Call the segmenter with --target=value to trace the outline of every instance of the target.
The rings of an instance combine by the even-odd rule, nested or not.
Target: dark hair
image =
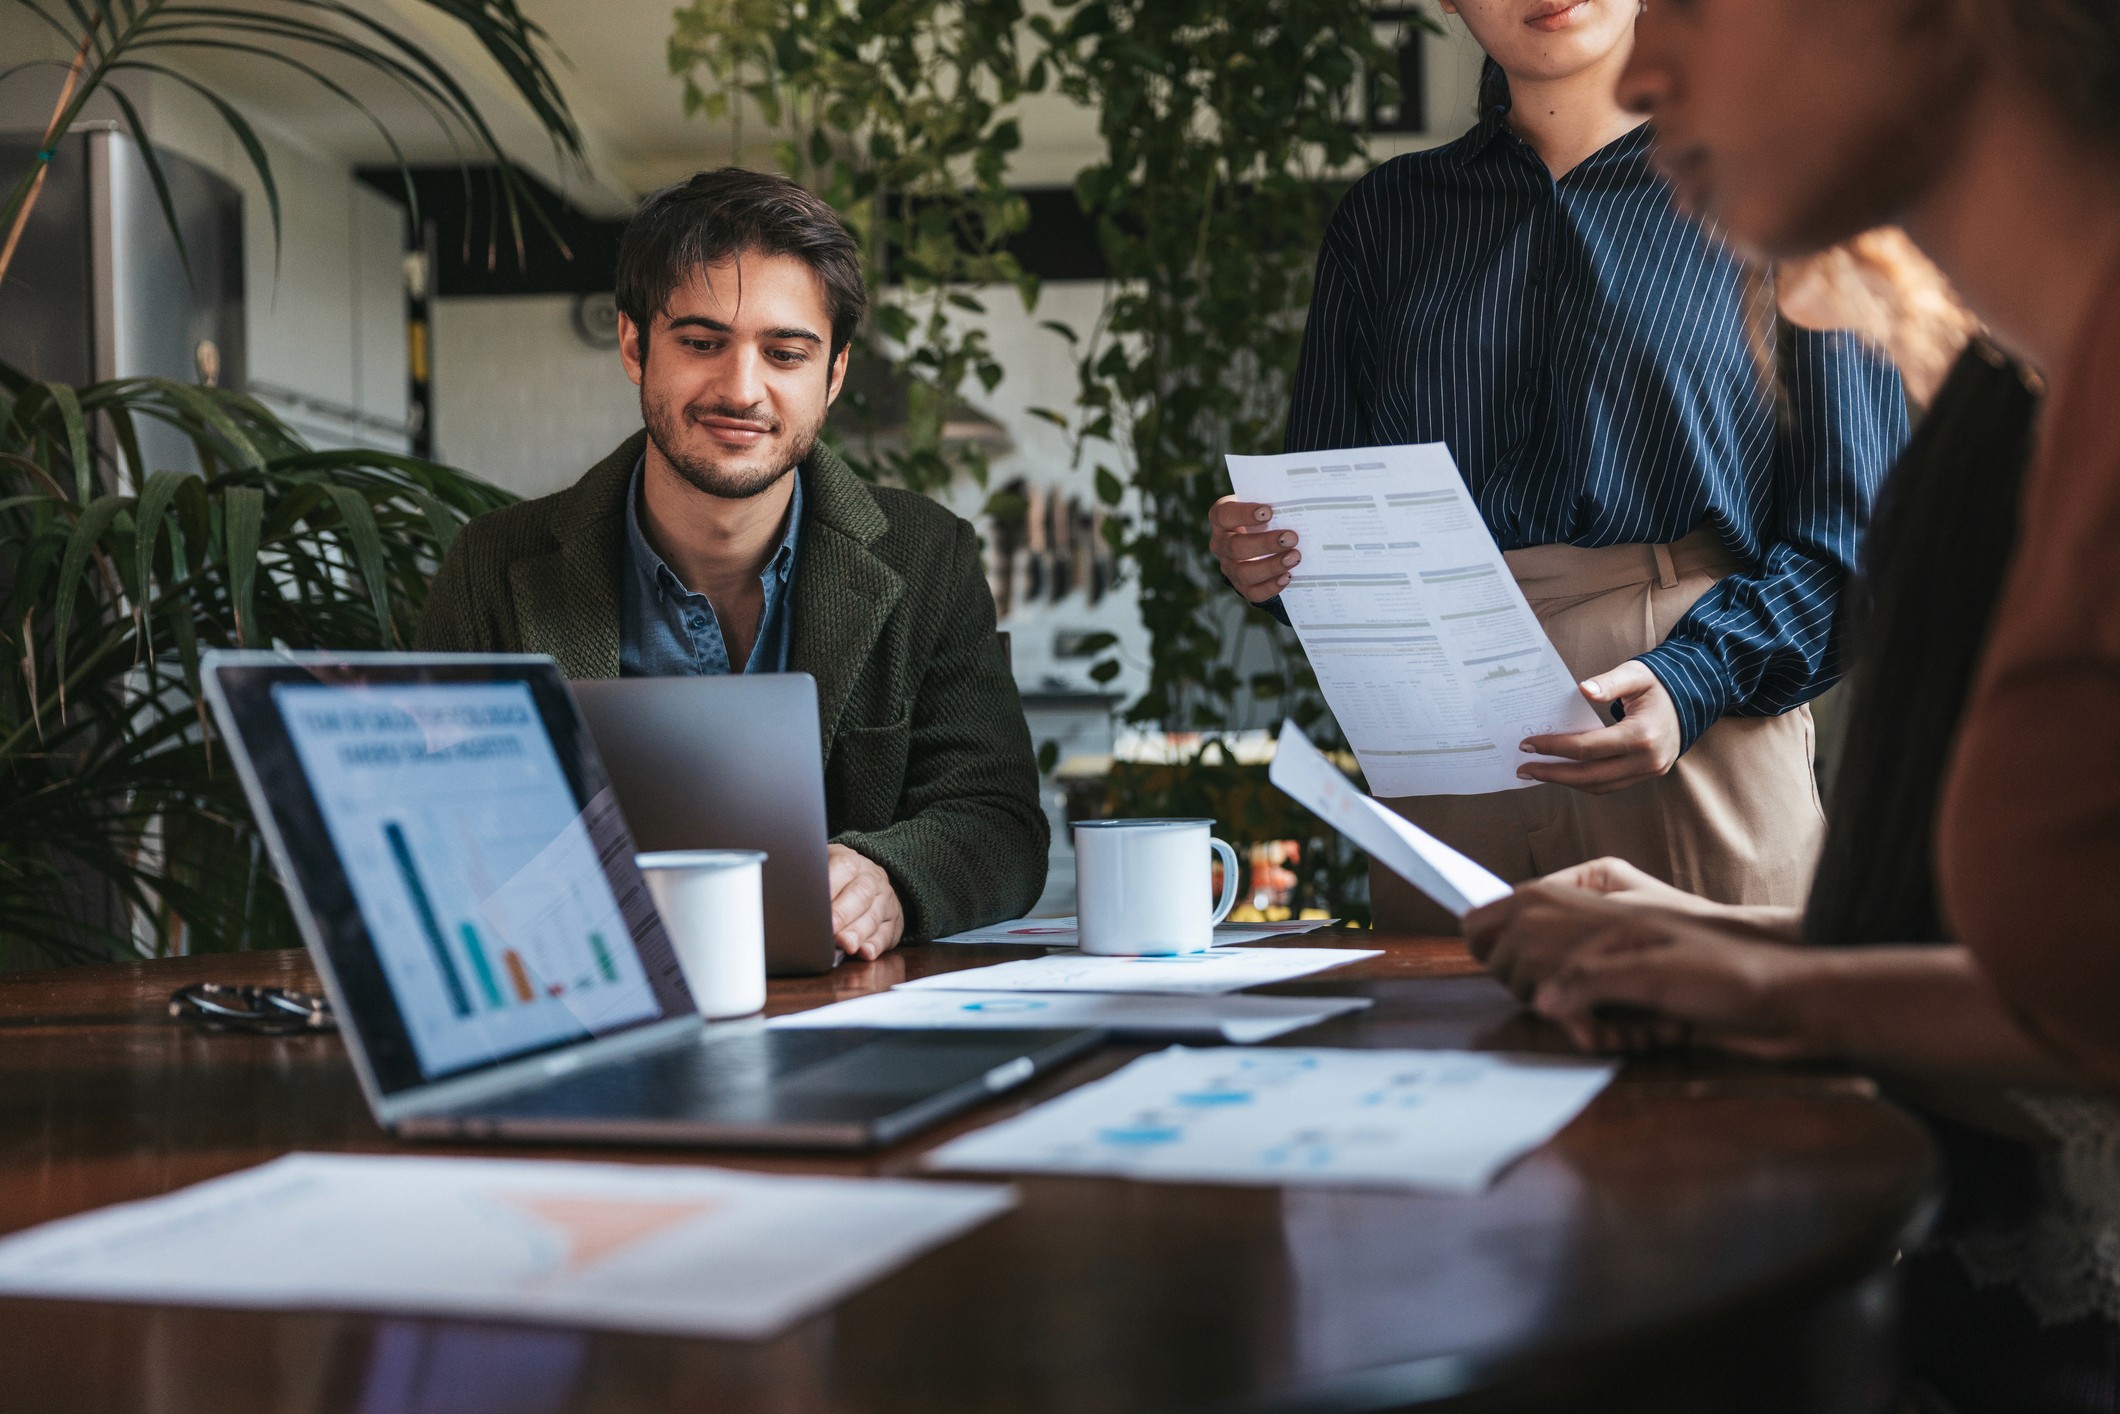
[[[2113,0],[2011,0],[2008,9],[2018,36],[2048,85],[2078,120],[2110,139],[2120,139],[2120,5]]]
[[[665,311],[672,294],[702,268],[719,264],[746,252],[800,259],[818,275],[825,292],[833,358],[850,343],[867,309],[867,296],[856,241],[839,215],[821,199],[786,177],[726,166],[657,190],[643,200],[621,235],[616,262],[615,303],[640,331],[639,356],[645,361],[647,337],[654,316]]]
[[[1477,93],[1477,117],[1481,119],[1500,118],[1510,111],[1513,101],[1506,72],[1498,62],[1491,57],[1486,57],[1483,62]]]
[[[2017,536],[2018,502],[2039,403],[2020,368],[1984,340],[1977,340],[1958,360],[1888,478],[1866,539],[1863,570],[1846,603],[1854,654],[1839,766],[1834,780],[1827,833],[1803,921],[1805,940],[1824,945],[1944,941],[1932,860],[1936,810],[1948,759]]]

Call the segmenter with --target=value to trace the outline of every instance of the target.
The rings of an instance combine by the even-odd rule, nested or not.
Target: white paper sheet
[[[1253,1045],[1371,1005],[1368,998],[1318,998],[1236,995],[1210,997],[1092,993],[981,992],[895,989],[779,1017],[766,1023],[773,1028],[867,1027],[934,1029],[1099,1028],[1127,1037]]]
[[[1430,444],[1226,459],[1237,496],[1275,507],[1273,525],[1298,531],[1302,561],[1281,597],[1322,689],[1374,792],[1383,797],[1482,793],[1522,788],[1520,741],[1535,734],[1594,729],[1602,724],[1532,613],[1446,447]]]
[[[760,1175],[704,1168],[477,1158],[296,1154],[168,1195],[57,1221],[0,1241],[0,1294],[241,1307],[445,1313],[706,1337],[764,1339],[1014,1205],[1007,1187]]]
[[[1508,1164],[1563,1129],[1608,1083],[1616,1067],[1602,1063],[1460,1051],[1378,1051],[1280,1048],[1191,1050],[1175,1046],[1022,1114],[944,1145],[925,1160],[933,1169],[1098,1174],[1163,1181],[1416,1187],[1478,1192]]]
[[[950,944],[1008,944],[1071,948],[1079,945],[1078,921],[1074,916],[1046,918],[1028,918],[990,925],[932,941]],[[1311,919],[1253,923],[1226,923],[1216,926],[1213,934],[1216,945],[1233,946],[1280,937],[1299,935],[1335,925],[1339,919]]]
[[[1218,948],[1177,956],[1106,956],[1067,952],[926,976],[898,984],[899,989],[966,991],[1152,993],[1179,995],[1213,995],[1296,978],[1381,954],[1376,950],[1313,948]]]
[[[1362,793],[1315,747],[1292,721],[1284,721],[1269,772],[1270,781],[1457,917],[1513,892],[1507,882]]]

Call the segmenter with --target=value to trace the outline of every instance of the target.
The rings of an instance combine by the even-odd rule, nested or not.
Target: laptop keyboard
[[[563,1077],[513,1100],[478,1106],[486,1114],[571,1112],[588,1116],[622,1115],[651,1118],[765,1110],[770,1095],[810,1069],[840,1058],[854,1058],[880,1040],[875,1032],[756,1030],[740,1034],[705,1037],[700,1043],[651,1052]]]
[[[466,1107],[449,1118],[462,1133],[505,1133],[512,1122],[522,1135],[605,1137],[864,1146],[937,1119],[986,1093],[981,1080],[1000,1071],[1010,1081],[1030,1075],[1035,1055],[1055,1059],[1087,1049],[1100,1039],[1093,1031],[916,1032],[884,1030],[771,1030],[751,1027],[710,1032],[698,1041],[557,1077],[527,1090]]]

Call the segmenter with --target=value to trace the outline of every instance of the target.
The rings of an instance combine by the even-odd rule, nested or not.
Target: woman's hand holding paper
[[[1296,531],[1272,528],[1273,507],[1239,500],[1232,495],[1219,499],[1210,510],[1210,548],[1225,578],[1251,603],[1262,604],[1274,598],[1290,583],[1292,570],[1301,560]]]
[[[1631,660],[1579,685],[1584,696],[1595,706],[1616,708],[1621,719],[1615,725],[1587,732],[1533,736],[1521,742],[1523,752],[1565,759],[1527,762],[1516,773],[1522,779],[1566,785],[1590,794],[1606,794],[1668,773],[1680,754],[1681,732],[1675,703],[1652,670],[1638,660]]]

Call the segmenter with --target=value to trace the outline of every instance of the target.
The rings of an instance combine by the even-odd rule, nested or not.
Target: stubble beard
[[[685,482],[704,495],[733,500],[749,499],[764,493],[809,458],[815,447],[822,423],[798,429],[782,455],[760,466],[728,466],[706,457],[689,454],[682,449],[690,408],[673,409],[668,403],[642,396],[643,417],[649,437],[666,462]],[[705,414],[755,422],[769,429],[769,435],[778,437],[785,425],[756,408],[744,409],[715,406],[699,409]]]

